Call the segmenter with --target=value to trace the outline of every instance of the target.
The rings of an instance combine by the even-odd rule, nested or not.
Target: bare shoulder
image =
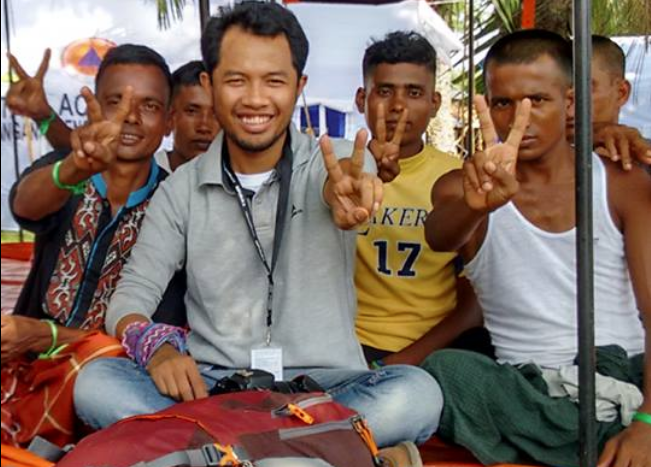
[[[621,166],[608,160],[603,161],[606,168],[608,189],[608,200],[611,210],[619,220],[624,221],[632,216],[641,216],[646,218],[651,217],[651,178],[643,167],[636,165],[630,170],[626,171],[621,168]]]

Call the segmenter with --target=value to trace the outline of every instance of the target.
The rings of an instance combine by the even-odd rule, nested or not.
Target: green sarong
[[[577,467],[579,463],[579,407],[567,398],[553,398],[548,395],[546,383],[535,365],[528,365],[518,368],[508,364],[500,364],[478,353],[458,350],[440,350],[431,355],[421,364],[440,384],[444,397],[444,407],[440,424],[437,434],[443,439],[467,448],[485,465],[497,463],[544,464],[560,467]],[[597,371],[601,374],[634,384],[642,389],[643,373],[643,354],[629,359],[624,350],[616,346],[597,348]],[[620,432],[624,428],[619,419],[609,423],[598,422],[598,444],[600,453],[608,439]]]

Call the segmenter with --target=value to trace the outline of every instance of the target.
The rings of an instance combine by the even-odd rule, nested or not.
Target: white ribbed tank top
[[[577,329],[575,228],[563,233],[549,233],[532,224],[521,214],[513,203],[508,204],[490,214],[486,236],[478,254],[466,265],[466,275],[473,284],[484,313],[485,324],[491,334],[499,361],[515,364],[533,362],[545,367],[555,367],[572,364],[577,353]],[[627,350],[629,356],[644,352],[644,330],[633,292],[625,256],[623,235],[613,223],[608,206],[606,170],[599,157],[593,154],[594,265],[595,297],[595,342],[597,346],[616,344]]]

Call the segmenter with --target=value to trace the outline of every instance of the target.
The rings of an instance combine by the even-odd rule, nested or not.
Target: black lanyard
[[[222,146],[222,169],[238,198],[240,208],[245,220],[252,240],[257,252],[258,256],[266,271],[268,283],[266,329],[266,344],[269,345],[271,341],[271,329],[273,322],[273,300],[274,284],[273,275],[277,262],[281,245],[288,208],[288,203],[292,173],[292,161],[293,157],[288,134],[281,157],[276,166],[276,172],[279,179],[280,185],[277,207],[271,265],[268,261],[255,227],[247,196],[239,180],[232,170],[226,140]]]

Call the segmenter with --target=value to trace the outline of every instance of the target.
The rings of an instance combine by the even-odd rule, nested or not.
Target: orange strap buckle
[[[309,414],[305,411],[296,405],[290,403],[287,407],[290,413],[298,418],[308,425],[314,424],[314,418]]]

